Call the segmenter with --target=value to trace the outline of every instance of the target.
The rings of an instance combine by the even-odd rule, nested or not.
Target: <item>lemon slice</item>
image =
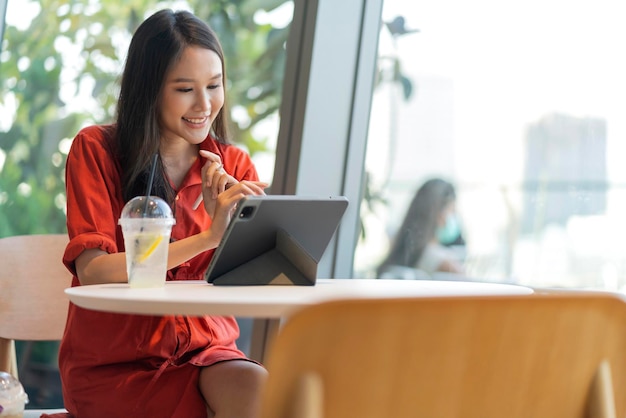
[[[139,263],[143,263],[156,249],[159,245],[163,239],[163,235],[157,235],[148,248],[142,253],[137,256],[137,262]]]

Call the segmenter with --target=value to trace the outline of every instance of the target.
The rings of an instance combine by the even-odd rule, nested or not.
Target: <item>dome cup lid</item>
[[[121,214],[120,219],[138,219],[142,218],[155,219],[173,219],[173,213],[170,206],[161,198],[157,196],[137,196],[129,201],[124,207]]]
[[[21,383],[12,375],[3,371],[0,374],[0,413],[9,411],[16,406],[21,406],[22,408],[24,404],[28,403],[28,397]]]

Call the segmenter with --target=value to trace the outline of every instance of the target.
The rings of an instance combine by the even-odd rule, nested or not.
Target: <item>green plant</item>
[[[13,105],[16,110],[7,127],[0,125],[0,236],[39,233],[55,233],[65,231],[65,193],[63,174],[66,156],[73,137],[82,126],[95,123],[110,123],[114,118],[118,78],[124,59],[125,50],[132,33],[145,16],[160,8],[179,6],[181,1],[129,0],[122,2],[115,0],[38,0],[39,11],[26,28],[7,25],[0,57],[0,109],[6,116]],[[276,28],[269,24],[256,24],[254,16],[260,10],[272,11],[288,0],[195,0],[187,2],[190,8],[214,27],[224,44],[229,80],[229,94],[227,99],[233,109],[233,139],[247,148],[251,154],[266,150],[270,133],[257,129],[266,118],[277,114],[280,102],[288,27]]]

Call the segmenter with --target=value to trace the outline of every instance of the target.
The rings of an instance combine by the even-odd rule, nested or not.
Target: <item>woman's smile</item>
[[[195,127],[202,127],[209,121],[209,117],[205,116],[203,117],[197,117],[193,118],[189,117],[183,117],[182,119],[186,122],[194,126]]]

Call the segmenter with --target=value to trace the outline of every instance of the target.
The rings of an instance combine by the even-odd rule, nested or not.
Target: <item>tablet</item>
[[[342,196],[320,197],[309,197],[289,195],[246,196],[238,204],[222,239],[205,273],[205,280],[216,285],[314,285],[317,277],[317,266],[335,232],[348,205],[348,199]]]

